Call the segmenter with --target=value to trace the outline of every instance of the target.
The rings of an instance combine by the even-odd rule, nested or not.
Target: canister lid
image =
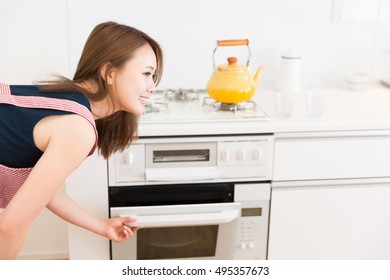
[[[283,53],[281,57],[283,58],[290,59],[301,59],[301,55],[295,50],[292,48],[288,49],[285,53]]]

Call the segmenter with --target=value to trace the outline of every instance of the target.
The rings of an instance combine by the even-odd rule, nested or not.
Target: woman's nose
[[[150,83],[152,84],[150,85],[148,90],[150,93],[154,93],[156,89],[156,85],[154,83]]]

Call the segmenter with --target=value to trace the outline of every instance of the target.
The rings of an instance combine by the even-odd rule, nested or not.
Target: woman
[[[136,135],[139,115],[143,113],[145,102],[155,90],[162,73],[162,51],[158,43],[144,33],[134,28],[112,22],[106,22],[96,26],[88,38],[83,51],[73,80],[59,77],[43,86],[10,86],[0,83],[0,208],[4,208],[0,215],[0,259],[14,259],[22,246],[29,227],[40,212],[45,207],[66,221],[118,242],[123,242],[134,234],[139,228],[124,225],[135,220],[130,217],[118,217],[105,220],[101,220],[88,213],[69,198],[60,188],[68,175],[82,163],[85,158],[94,152],[96,145],[101,155],[106,158],[129,145]]]

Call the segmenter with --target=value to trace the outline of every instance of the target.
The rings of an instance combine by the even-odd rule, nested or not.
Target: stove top
[[[175,90],[169,89],[155,92],[145,107],[145,111],[141,118],[141,123],[192,122],[227,121],[264,121],[269,120],[269,116],[253,101],[231,104],[220,103],[209,97],[206,90],[192,89],[179,89]]]

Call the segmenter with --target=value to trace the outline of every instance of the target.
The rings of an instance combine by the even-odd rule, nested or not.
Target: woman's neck
[[[97,101],[92,100],[87,97],[91,106],[91,111],[93,116],[95,120],[103,118],[108,116],[116,112],[114,108],[114,106],[110,100],[107,95],[104,99]],[[95,81],[91,80],[87,80],[77,84],[87,92],[92,95],[98,92],[98,86]]]

